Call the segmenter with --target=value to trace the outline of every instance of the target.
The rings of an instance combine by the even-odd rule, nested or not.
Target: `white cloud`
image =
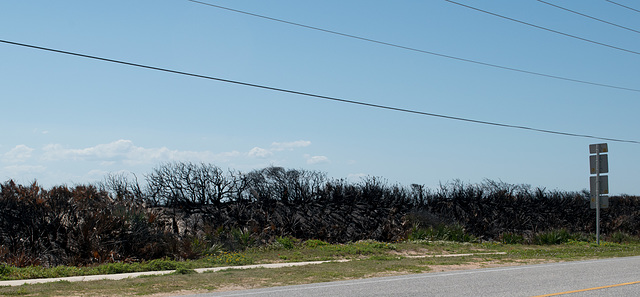
[[[47,134],[50,132],[47,130],[41,130],[37,128],[35,128],[34,130],[33,128],[33,133],[38,134]]]
[[[241,156],[242,154],[236,151],[220,153],[216,154],[209,151],[187,151],[171,150],[165,147],[157,148],[145,148],[134,145],[132,141],[128,140],[118,140],[113,142],[80,149],[68,149],[58,144],[54,144],[48,145],[43,148],[44,152],[42,156],[42,160],[53,161],[73,160],[76,161],[99,161],[104,165],[114,164],[114,162],[121,162],[129,165],[148,164],[170,161],[184,161],[205,162],[224,161],[230,158]]]
[[[249,151],[248,155],[249,157],[260,158],[267,158],[272,156],[274,154],[270,151],[259,147],[255,147]]]
[[[281,142],[274,142],[271,144],[272,148],[273,152],[274,151],[293,150],[295,148],[306,147],[311,145],[311,141],[298,140],[298,141],[279,143]]]
[[[24,162],[28,159],[31,158],[31,153],[35,150],[25,145],[18,145],[12,149],[8,152],[3,155],[3,161],[11,163],[20,163]]]
[[[247,151],[214,152],[208,151],[189,151],[170,149],[166,147],[149,148],[136,145],[132,140],[121,139],[112,142],[99,144],[87,147],[70,147],[59,144],[49,144],[38,150],[34,150],[24,146],[19,146],[3,156],[11,156],[40,161],[49,168],[59,168],[59,165],[48,164],[52,162],[64,162],[65,172],[73,172],[72,180],[92,180],[113,170],[145,170],[145,168],[165,162],[179,161],[223,164],[236,167],[248,166],[252,168],[256,166],[256,160],[267,160],[273,164],[282,162],[287,163],[286,159],[295,158],[295,156],[287,156],[289,151],[309,146],[311,141],[273,142],[269,148],[255,147]],[[18,171],[23,172],[28,175],[33,175],[51,170],[41,166],[31,166],[33,167],[11,168],[11,175],[18,175]],[[306,163],[312,165],[331,162],[326,156],[304,155]],[[272,159],[278,154],[283,154],[276,160]],[[39,164],[25,163],[25,165],[41,165]]]
[[[273,156],[275,152],[286,151],[291,151],[297,148],[307,147],[307,146],[311,145],[311,141],[297,140],[299,141],[285,142],[273,142],[270,149],[266,149],[258,147],[253,148],[246,154],[250,157],[255,158],[269,158]]]
[[[90,170],[87,174],[87,176],[95,178],[101,178],[106,176],[110,173],[107,171],[95,169],[92,170]]]
[[[11,165],[3,168],[3,172],[4,171],[11,176],[16,176],[25,174],[29,174],[40,173],[45,172],[46,168],[46,167],[38,165]]]
[[[312,164],[310,165],[316,164],[329,163],[329,161],[328,157],[324,156],[310,156],[306,155],[307,163],[308,164]]]
[[[361,173],[357,173],[353,174],[349,174],[347,177],[348,180],[351,181],[359,181],[363,178],[367,177],[367,174]]]

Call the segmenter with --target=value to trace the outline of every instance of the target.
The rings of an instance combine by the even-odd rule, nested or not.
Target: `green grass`
[[[397,248],[395,244],[378,242],[376,241],[368,240],[345,244],[329,244],[325,242],[316,240],[310,240],[302,243],[298,243],[292,248],[277,244],[273,244],[265,247],[260,247],[247,249],[244,253],[249,257],[256,259],[261,259],[255,263],[288,262],[311,261],[341,259],[352,259],[364,256],[383,254],[389,251]]]
[[[289,248],[284,245],[275,245],[259,248],[250,248],[242,253],[222,253],[208,255],[197,261],[176,261],[164,259],[132,264],[114,263],[93,267],[57,267],[46,269],[39,267],[16,268],[0,264],[0,271],[5,278],[33,277],[49,277],[71,275],[87,275],[92,273],[119,272],[165,269],[176,269],[174,274],[162,276],[151,276],[117,281],[61,282],[13,287],[0,287],[0,296],[64,296],[68,295],[99,296],[147,295],[164,293],[185,294],[244,288],[251,288],[343,280],[389,275],[416,273],[473,267],[490,267],[498,265],[511,265],[640,255],[640,243],[617,243],[603,240],[599,246],[592,242],[569,240],[565,244],[551,245],[506,244],[499,242],[478,243],[417,240],[393,243],[385,243],[373,241],[362,241],[345,244],[329,244],[319,241],[298,242],[294,240],[293,248]],[[309,266],[274,269],[229,270],[212,273],[194,273],[193,269],[200,267],[225,266],[292,261],[349,259],[349,262],[334,262]],[[474,253],[476,255],[460,257],[424,257],[430,255]],[[506,254],[485,254],[502,251]]]
[[[515,248],[508,253],[513,257],[523,259],[539,259],[570,260],[577,260],[616,257],[633,256],[640,255],[640,244],[621,244],[601,241],[601,245],[591,242],[568,241],[566,244],[558,245],[536,246],[521,246],[521,248]]]
[[[254,264],[254,259],[261,259],[255,263],[269,263],[285,261],[290,262],[304,261],[327,260],[342,258],[352,258],[369,255],[383,254],[387,251],[397,249],[394,244],[385,243],[374,241],[359,241],[354,243],[333,245],[320,241],[312,241],[308,244],[301,244],[295,239],[287,237],[280,237],[276,244],[259,248],[250,248],[240,253],[221,252],[216,254],[207,254],[197,261],[178,261],[166,259],[159,259],[138,263],[109,263],[93,267],[78,267],[60,266],[49,268],[34,266],[18,268],[0,264],[0,280],[7,280],[77,276],[138,272],[149,271],[176,270],[183,271],[189,269],[225,266],[234,266]]]
[[[41,266],[32,266],[21,268],[12,267],[4,264],[0,264],[0,280],[11,280],[41,278],[52,278],[74,276],[126,273],[135,272],[173,270],[183,271],[198,268],[203,268],[223,266],[229,266],[248,265],[253,263],[253,259],[249,257],[244,253],[231,253],[223,252],[216,255],[207,255],[198,260],[192,261],[178,261],[166,259],[158,259],[150,261],[137,263],[109,263],[92,267],[78,267],[60,266],[49,268],[45,268]]]

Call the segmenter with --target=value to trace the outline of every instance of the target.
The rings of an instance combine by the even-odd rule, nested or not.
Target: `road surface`
[[[329,297],[348,296],[506,296],[580,296],[640,296],[640,256],[608,259],[496,268],[435,273],[415,274],[402,276],[388,277],[293,286],[278,287],[262,289],[191,295],[200,297],[211,296],[323,296]]]

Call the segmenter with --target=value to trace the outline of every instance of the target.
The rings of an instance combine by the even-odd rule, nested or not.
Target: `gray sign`
[[[598,173],[598,171],[595,164],[599,163],[599,172],[600,174],[607,173],[608,173],[608,155],[604,154],[599,154],[601,155],[591,155],[589,156],[590,168],[590,174],[594,174]],[[596,162],[596,161],[599,156],[599,162]]]
[[[609,194],[608,181],[608,176],[600,176],[599,179],[599,194]],[[596,176],[591,176],[590,179],[590,194],[593,199],[597,194],[596,191]]]
[[[608,196],[600,196],[600,208],[608,208],[609,206],[609,201]],[[592,209],[596,209],[596,197],[594,196],[592,196],[590,200],[590,208]]]
[[[608,152],[608,148],[607,143],[601,143],[599,144],[590,144],[589,147],[590,154],[603,153],[604,153]]]

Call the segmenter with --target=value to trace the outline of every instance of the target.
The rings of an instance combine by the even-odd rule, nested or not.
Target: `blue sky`
[[[391,183],[422,184],[432,188],[455,179],[470,183],[482,182],[484,178],[561,190],[588,189],[588,144],[605,142],[609,144],[610,192],[640,195],[640,145],[564,136],[464,122],[353,105],[92,60],[0,43],[0,180],[13,179],[23,184],[36,180],[44,186],[98,182],[108,173],[133,173],[141,177],[163,162],[178,161],[203,162],[244,172],[272,165],[321,171],[333,178],[347,178],[356,182],[362,176],[381,176]],[[21,1],[0,2],[0,39],[238,81],[456,117],[611,138],[640,141],[640,92],[589,85],[504,70],[362,41],[240,14],[184,0],[149,1]],[[585,42],[488,15],[444,1],[213,1],[209,3],[294,22],[455,57],[585,81],[640,89],[640,55]],[[633,51],[640,51],[640,34],[591,20],[535,1],[459,1],[464,4],[562,32]],[[605,1],[555,1],[551,3],[640,31],[640,14]],[[625,5],[638,6],[633,1],[618,0]]]

